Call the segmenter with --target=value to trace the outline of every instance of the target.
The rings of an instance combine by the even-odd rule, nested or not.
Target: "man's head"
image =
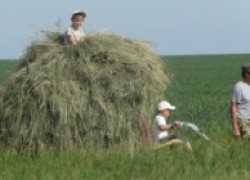
[[[159,114],[163,115],[162,116],[166,118],[169,117],[170,113],[170,111],[176,109],[176,107],[170,104],[170,103],[166,101],[162,101],[158,104],[158,108],[157,109]]]
[[[86,13],[82,11],[76,10],[72,15],[71,19],[72,23],[72,26],[77,29],[81,27],[85,19],[86,15]]]
[[[242,67],[242,77],[245,79],[250,79],[250,63],[246,63],[248,64],[244,64]]]

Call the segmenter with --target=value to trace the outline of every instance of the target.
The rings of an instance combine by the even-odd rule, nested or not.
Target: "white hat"
[[[75,10],[72,15],[72,19],[74,15],[78,14],[84,16],[82,17],[86,17],[86,13],[80,10]]]
[[[159,111],[167,109],[173,110],[177,108],[169,103],[170,102],[165,101],[161,101],[158,105],[158,109]]]

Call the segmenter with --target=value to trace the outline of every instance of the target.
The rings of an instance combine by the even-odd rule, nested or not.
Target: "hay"
[[[143,116],[150,120],[154,112],[155,105],[164,95],[165,89],[168,81],[162,61],[143,43],[113,34],[98,33],[91,35],[83,42],[75,46],[56,46],[48,51],[40,52],[36,55],[36,45],[33,44],[29,47],[20,64],[19,69],[8,81],[1,90],[2,94],[0,98],[0,131],[0,141],[7,146],[16,148],[20,152],[26,152],[30,153],[45,149],[53,149],[65,151],[83,148],[89,145],[96,145],[124,143],[131,149],[141,141],[141,129],[138,117]]]
[[[25,52],[20,58],[20,62],[18,68],[19,69],[20,69],[25,66],[26,66],[30,63],[34,62],[36,59],[40,59],[43,54],[50,53],[50,51],[54,50],[54,49],[58,48],[59,45],[65,45],[65,37],[64,33],[52,31],[40,31],[44,40],[40,41],[33,41],[29,47],[28,46]]]

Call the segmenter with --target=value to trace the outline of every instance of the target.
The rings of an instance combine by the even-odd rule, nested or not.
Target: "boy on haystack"
[[[181,126],[181,122],[179,121],[175,121],[171,124],[167,124],[166,120],[170,115],[170,113],[171,111],[176,109],[176,107],[172,105],[168,102],[167,101],[163,101],[159,103],[157,109],[157,114],[155,118],[156,136],[155,138],[157,143],[165,143],[169,142],[171,145],[171,141],[174,145],[176,142],[180,143],[180,142],[189,150],[191,150],[192,149],[190,143],[183,138],[177,135],[170,135],[168,132],[168,131],[176,128]]]
[[[82,28],[82,26],[84,22],[86,17],[86,13],[82,11],[77,10],[72,14],[71,18],[71,22],[72,22],[71,26],[67,29],[66,34],[67,38],[67,42],[70,44],[75,45],[80,41],[83,41],[85,36],[86,36]]]

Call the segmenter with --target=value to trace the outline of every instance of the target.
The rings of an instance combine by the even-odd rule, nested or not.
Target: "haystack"
[[[164,97],[165,90],[168,80],[162,60],[152,52],[146,44],[113,34],[98,33],[88,36],[86,40],[75,46],[65,45],[57,45],[47,41],[48,47],[54,47],[41,51],[37,54],[36,49],[41,42],[35,43],[30,46],[22,59],[19,67],[17,71],[7,82],[1,89],[0,108],[0,142],[6,146],[12,147],[16,149],[20,152],[35,152],[40,149],[53,149],[65,151],[85,148],[89,145],[95,145],[125,143],[129,149],[141,142],[141,128],[139,119],[143,116],[148,120],[150,120],[155,111],[155,104]]]

